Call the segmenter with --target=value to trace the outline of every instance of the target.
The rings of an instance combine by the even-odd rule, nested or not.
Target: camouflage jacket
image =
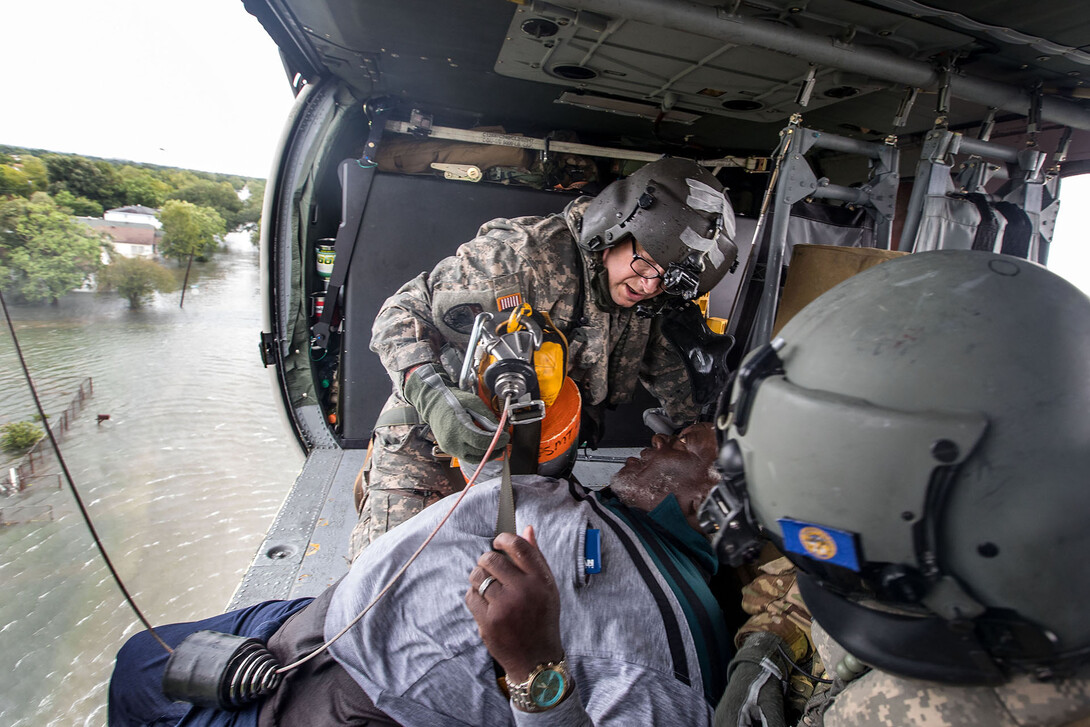
[[[1023,674],[998,687],[960,687],[903,678],[879,671],[872,670],[845,684],[835,684],[831,692],[840,691],[831,697],[821,720],[820,714],[810,715],[813,719],[804,721],[805,725],[823,725],[827,727],[909,727],[917,725],[931,727],[1090,727],[1090,675],[1086,671],[1074,677],[1047,682],[1038,682]],[[847,654],[815,621],[812,628],[815,644],[829,666],[836,664]]]
[[[1090,674],[1084,673],[1071,678],[1041,683],[1022,675],[999,687],[960,687],[903,678],[873,669],[848,682],[842,681],[835,667],[848,655],[810,615],[798,591],[794,568],[785,557],[761,565],[756,578],[742,589],[742,606],[750,617],[738,632],[735,642],[740,643],[749,632],[764,631],[775,633],[785,642],[797,662],[811,657],[805,669],[834,679],[831,687],[820,687],[806,706],[798,727],[1090,727]],[[793,673],[786,695],[789,708],[799,709],[798,700],[814,690]]]
[[[637,317],[633,309],[604,310],[596,304],[592,282],[602,265],[599,253],[584,253],[576,244],[576,231],[589,198],[582,197],[570,203],[563,213],[546,216],[492,220],[481,227],[476,238],[460,246],[455,254],[439,262],[434,269],[409,281],[384,303],[373,325],[371,347],[391,375],[396,393],[400,393],[405,370],[429,362],[441,365],[440,353],[446,343],[465,353],[475,316],[482,311],[506,311],[524,301],[547,313],[569,339],[568,373],[579,386],[585,405],[617,405],[631,400],[637,381],[642,381],[676,422],[691,421],[698,414],[683,361],[649,319]]]

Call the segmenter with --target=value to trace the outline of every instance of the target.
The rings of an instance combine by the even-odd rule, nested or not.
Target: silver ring
[[[479,595],[483,598],[486,590],[492,583],[496,581],[496,578],[492,576],[487,576],[481,583],[478,588]]]

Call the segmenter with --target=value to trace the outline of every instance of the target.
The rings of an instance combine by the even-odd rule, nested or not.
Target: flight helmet
[[[786,552],[798,568],[801,594],[815,617],[831,636],[863,662],[900,676],[956,684],[1000,684],[1019,671],[1041,678],[1067,674],[1087,662],[1090,651],[1090,571],[1085,564],[1090,542],[1086,503],[1090,488],[1090,300],[1074,286],[1033,262],[985,252],[944,250],[914,254],[878,265],[829,290],[794,317],[773,343],[755,351],[743,362],[731,395],[720,402],[722,484],[717,489],[717,512],[731,513],[722,524],[721,557],[754,549],[742,533],[759,531]]]
[[[664,291],[690,300],[711,290],[734,265],[737,258],[737,248],[733,241],[735,226],[733,209],[718,180],[705,168],[688,159],[665,157],[642,167],[630,176],[611,183],[589,203],[583,215],[578,242],[584,250],[602,251],[634,238],[666,272],[663,278]]]

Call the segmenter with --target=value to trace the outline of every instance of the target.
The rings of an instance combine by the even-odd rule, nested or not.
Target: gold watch
[[[518,709],[525,712],[543,712],[556,706],[567,697],[572,687],[572,679],[564,658],[556,662],[551,662],[538,665],[529,675],[526,681],[519,683],[507,682],[511,703]]]

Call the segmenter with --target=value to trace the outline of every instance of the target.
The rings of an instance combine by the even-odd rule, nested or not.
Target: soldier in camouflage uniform
[[[729,409],[720,413],[723,510],[743,514],[723,529],[722,554],[752,549],[758,527],[792,560],[771,562],[743,595],[752,620],[743,628],[715,720],[718,727],[774,727],[787,724],[832,727],[1086,727],[1090,722],[1090,571],[1084,562],[1090,543],[1086,519],[1086,472],[1090,470],[1090,392],[1085,363],[1090,354],[1090,298],[1034,262],[979,251],[944,250],[909,255],[877,266],[828,291],[784,326],[779,342],[751,355],[740,371]],[[783,702],[789,675],[799,667],[827,675],[799,717]]]
[[[448,466],[450,455],[471,463],[480,461],[495,430],[495,417],[475,395],[454,386],[476,315],[484,310],[503,315],[525,302],[547,314],[568,339],[568,374],[580,388],[586,421],[600,421],[600,409],[629,401],[639,381],[659,400],[669,418],[678,423],[692,421],[699,413],[682,359],[666,342],[656,320],[636,315],[636,309],[665,292],[690,298],[711,289],[734,264],[734,216],[721,184],[708,171],[688,160],[665,157],[606,187],[596,198],[576,198],[561,215],[493,220],[483,225],[477,236],[429,271],[410,281],[386,301],[374,323],[371,346],[392,378],[393,391],[376,422],[369,459],[356,483],[358,522],[352,536],[352,557],[375,538],[457,488],[462,478]]]

